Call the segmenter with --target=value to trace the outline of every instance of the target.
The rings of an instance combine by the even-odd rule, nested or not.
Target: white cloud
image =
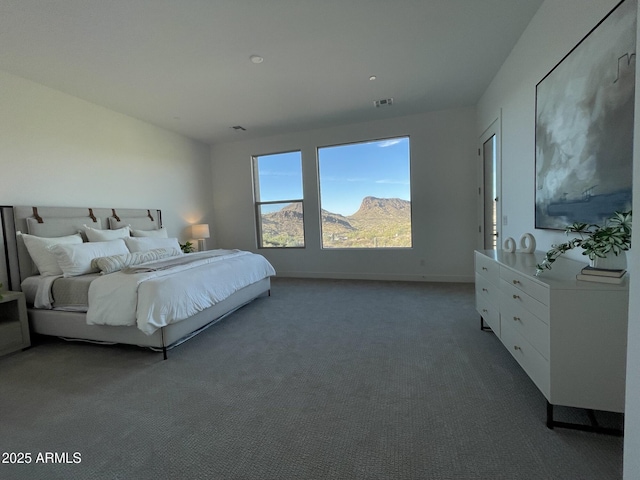
[[[403,140],[401,139],[391,139],[389,140],[383,141],[378,144],[379,147],[382,148],[388,147],[399,143]]]
[[[326,176],[322,176],[320,181],[326,182],[324,181],[345,182],[367,182],[371,181],[371,180],[367,178],[357,177],[346,177]]]
[[[409,181],[403,180],[396,180],[384,179],[380,179],[382,180],[378,180],[374,183],[381,184],[394,184],[405,185],[409,185]]]
[[[284,176],[288,177],[293,176],[300,176],[300,172],[283,171],[279,171],[265,170],[264,171],[260,171],[260,176]]]

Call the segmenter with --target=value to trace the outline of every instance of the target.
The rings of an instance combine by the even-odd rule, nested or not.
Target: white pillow
[[[30,255],[38,270],[41,276],[46,276],[59,275],[63,273],[57,262],[56,256],[50,251],[49,247],[59,244],[81,244],[83,241],[81,235],[77,234],[60,237],[42,237],[26,234],[20,234]]]
[[[166,249],[160,248],[142,252],[130,253],[96,258],[92,260],[92,265],[100,270],[101,274],[106,274],[118,271],[130,266],[162,259],[177,255],[173,248]]]
[[[84,232],[90,242],[101,242],[113,240],[130,236],[130,230],[129,226],[114,230],[107,230],[97,229],[90,227],[85,224],[83,227]]]
[[[123,239],[119,239],[105,242],[91,242],[75,245],[53,245],[50,250],[54,253],[64,277],[71,277],[99,271],[92,264],[92,260],[95,258],[129,253]]]
[[[182,252],[177,238],[165,238],[143,237],[129,237],[124,239],[125,243],[131,253],[146,251],[158,248],[172,248],[176,250],[178,254],[182,254]]]
[[[168,238],[168,234],[166,229],[163,227],[159,229],[149,230],[143,230],[131,229],[131,235],[134,237],[147,237],[164,238]]]

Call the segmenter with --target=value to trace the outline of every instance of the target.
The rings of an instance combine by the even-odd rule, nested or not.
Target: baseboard
[[[454,283],[475,283],[475,276],[453,275],[437,275],[403,274],[373,273],[355,273],[333,272],[320,272],[282,271],[278,270],[276,277],[291,278],[339,279],[356,280],[402,281],[423,282]]]

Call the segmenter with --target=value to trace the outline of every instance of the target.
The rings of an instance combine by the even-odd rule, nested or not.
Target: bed
[[[30,328],[35,333],[91,342],[135,345],[162,352],[166,360],[168,351],[260,296],[270,295],[270,279],[276,272],[263,256],[240,250],[217,250],[186,254],[181,253],[177,239],[168,237],[162,222],[160,209],[124,209],[14,206],[0,208],[7,275],[10,290],[23,290],[27,299]]]

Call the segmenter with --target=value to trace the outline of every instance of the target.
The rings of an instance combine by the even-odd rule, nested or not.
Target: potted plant
[[[627,212],[617,212],[601,225],[576,222],[566,227],[565,234],[576,233],[580,235],[564,243],[553,245],[541,263],[536,265],[536,276],[540,275],[545,269],[551,269],[552,265],[559,256],[572,249],[579,247],[583,249],[582,254],[588,256],[591,261],[601,258],[605,258],[611,254],[617,256],[631,248],[632,219],[632,211]]]
[[[184,244],[180,244],[181,249],[183,252],[184,253],[190,253],[194,252],[194,247],[192,243],[188,241]]]

